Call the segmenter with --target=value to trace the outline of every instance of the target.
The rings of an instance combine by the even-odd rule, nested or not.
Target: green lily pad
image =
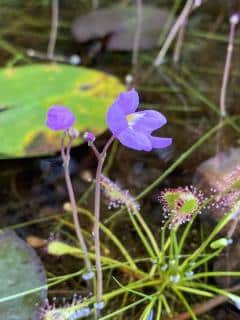
[[[59,150],[61,133],[57,133],[52,131],[45,126],[46,113],[49,107],[55,104],[65,105],[74,113],[77,119],[75,127],[82,132],[87,131],[91,131],[97,135],[106,130],[105,115],[108,108],[119,93],[119,92],[124,91],[124,87],[118,79],[105,73],[81,67],[75,67],[66,65],[52,64],[34,64],[12,68],[5,68],[0,71],[0,85],[2,89],[0,93],[0,135],[1,139],[0,150],[1,158],[23,157],[49,154]]]
[[[8,231],[6,232],[0,233],[0,284],[1,282],[0,291],[0,318],[6,320],[22,320],[39,319],[36,304],[41,303],[46,297],[47,292],[44,290],[33,293],[7,301],[2,301],[4,298],[36,288],[37,288],[46,284],[46,278],[44,268],[40,260],[33,249],[21,239],[12,231]]]

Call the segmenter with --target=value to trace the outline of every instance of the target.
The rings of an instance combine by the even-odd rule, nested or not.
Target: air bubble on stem
[[[185,275],[187,278],[191,278],[193,276],[194,272],[192,271],[187,271],[185,274]]]
[[[74,311],[68,318],[68,320],[75,320],[86,317],[90,315],[90,309],[87,307],[85,307],[79,310]]]
[[[161,266],[161,270],[164,271],[166,271],[168,269],[168,265],[167,264],[163,264],[165,265]]]
[[[180,280],[180,275],[178,274],[174,275],[171,275],[169,278],[169,280],[173,283],[178,283]]]
[[[102,310],[104,308],[105,304],[105,302],[103,301],[98,302],[94,303],[94,308],[97,310]]]
[[[93,278],[94,277],[94,273],[92,270],[91,272],[85,273],[82,275],[82,279],[86,281],[87,281]]]

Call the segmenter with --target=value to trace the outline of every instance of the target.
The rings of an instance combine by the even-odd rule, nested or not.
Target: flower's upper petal
[[[138,92],[134,89],[132,89],[130,90],[120,94],[117,99],[115,103],[119,106],[125,115],[135,112],[138,107],[139,103],[139,97]]]
[[[123,145],[132,149],[138,150],[151,151],[152,149],[152,144],[149,137],[143,133],[142,132],[138,132],[132,129],[132,128],[128,128],[124,130],[118,135],[118,138]]]
[[[47,117],[46,124],[50,129],[55,130],[66,130],[70,128],[74,123],[75,121],[75,117],[71,111],[67,108],[63,106],[55,105],[50,108],[47,113]]]
[[[140,131],[144,133],[150,133],[166,124],[167,122],[166,118],[159,112],[152,110],[147,110],[143,111],[134,113],[131,118],[131,114],[129,117],[130,118],[129,125],[131,127],[135,130]]]
[[[172,143],[172,138],[166,138],[150,136],[149,138],[152,144],[152,148],[154,149],[158,149],[167,147],[171,145]]]
[[[116,136],[128,126],[126,119],[126,117],[124,113],[116,101],[109,109],[107,115],[106,119],[108,126],[112,133]]]

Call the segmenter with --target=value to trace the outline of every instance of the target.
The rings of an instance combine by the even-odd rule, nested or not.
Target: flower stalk
[[[89,260],[87,246],[82,233],[78,215],[78,210],[74,193],[71,180],[69,171],[70,153],[71,147],[74,139],[75,138],[70,136],[69,139],[67,146],[65,146],[65,144],[66,132],[65,132],[62,139],[61,146],[61,154],[63,162],[63,166],[64,170],[65,180],[70,201],[71,205],[72,213],[76,234],[80,244],[81,249],[83,252],[84,260],[86,268],[88,273],[88,277],[86,278],[90,279],[93,275],[90,259]]]
[[[230,31],[229,35],[227,52],[225,64],[221,90],[220,97],[220,113],[221,117],[225,117],[226,115],[226,94],[229,77],[231,66],[232,57],[234,45],[234,41],[236,29],[236,27],[239,22],[240,17],[238,13],[231,15],[230,22]]]
[[[101,309],[103,301],[103,279],[101,261],[100,235],[100,216],[101,194],[101,178],[103,167],[104,162],[106,157],[106,153],[114,139],[114,136],[111,136],[100,154],[93,142],[89,144],[96,156],[98,161],[97,169],[96,174],[95,193],[94,212],[95,213],[94,228],[93,232],[94,236],[95,257],[96,269],[96,309]]]

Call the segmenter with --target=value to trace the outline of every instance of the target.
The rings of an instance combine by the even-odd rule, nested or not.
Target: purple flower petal
[[[167,122],[166,118],[159,112],[152,110],[147,110],[145,111],[137,112],[132,115],[132,120],[129,121],[129,125],[135,130],[147,133],[150,133],[166,124]]]
[[[164,148],[170,146],[172,143],[172,138],[165,138],[150,136],[149,139],[150,139],[152,144],[152,148],[157,149]]]
[[[122,144],[132,149],[138,150],[151,151],[152,149],[152,144],[150,140],[150,137],[146,136],[144,133],[138,132],[130,128],[128,128],[124,130],[118,135],[118,138]]]
[[[66,130],[73,126],[73,125],[75,121],[75,116],[71,113],[73,112],[69,111],[66,107],[55,105],[57,106],[53,106],[48,110],[47,115],[46,125],[50,128],[50,129],[58,131],[59,130]]]
[[[122,130],[126,129],[128,125],[127,122],[126,117],[123,111],[117,102],[115,102],[110,108],[108,111],[106,120],[109,128],[112,132],[113,134],[117,136]]]
[[[139,96],[136,90],[134,89],[132,89],[130,90],[120,94],[115,102],[121,109],[125,115],[135,112],[138,107],[139,103]]]
[[[168,120],[161,113],[153,110],[148,110],[139,112],[135,112],[139,103],[139,97],[136,89],[131,90],[121,94],[119,96],[110,108],[107,114],[107,118],[106,118],[109,128],[118,140],[124,145],[130,148],[137,150],[151,151],[154,148],[164,148],[170,145],[172,142],[172,138],[160,138],[151,136],[152,132],[166,124]]]

